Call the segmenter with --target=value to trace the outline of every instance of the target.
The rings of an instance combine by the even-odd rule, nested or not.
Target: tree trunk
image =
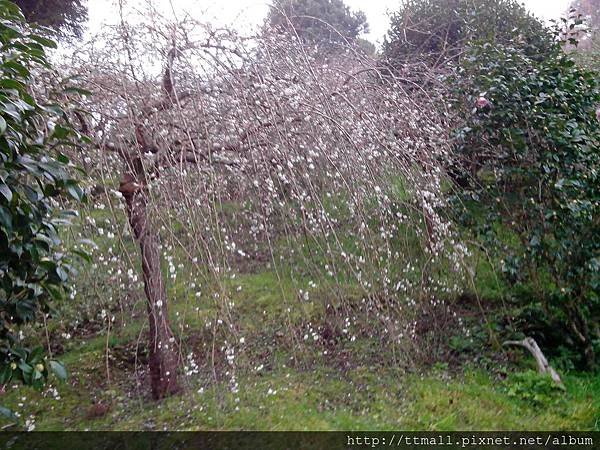
[[[574,306],[569,310],[570,325],[574,333],[578,338],[583,351],[586,365],[588,370],[593,371],[596,369],[596,364],[594,348],[592,337],[588,324],[588,322],[581,310],[578,306]],[[576,298],[581,299],[581,295],[579,292]]]
[[[155,399],[161,399],[180,390],[177,378],[178,354],[174,337],[169,325],[166,290],[161,267],[160,249],[158,236],[149,226],[147,218],[147,195],[143,183],[137,183],[133,176],[126,174],[120,186],[120,190],[124,197],[126,203],[128,219],[135,238],[139,245],[142,261],[144,288],[147,300],[147,308],[149,324],[149,368],[152,394]]]

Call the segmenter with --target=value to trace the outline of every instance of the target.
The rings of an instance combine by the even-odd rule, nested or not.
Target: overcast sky
[[[221,24],[232,24],[241,29],[247,29],[258,24],[262,23],[268,9],[269,0],[153,0],[158,6],[166,12],[173,10],[176,14],[188,13],[196,18]],[[374,42],[380,42],[388,27],[387,11],[396,9],[401,0],[345,0],[346,4],[353,10],[361,10],[365,12],[370,26],[370,32],[366,37]],[[104,22],[115,22],[118,18],[118,8],[119,0],[89,0],[90,29],[95,31]],[[536,15],[547,20],[560,17],[567,9],[570,0],[523,0],[522,2]],[[126,3],[134,5],[145,0],[121,0]]]

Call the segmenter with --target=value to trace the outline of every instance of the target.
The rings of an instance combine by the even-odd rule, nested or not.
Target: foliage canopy
[[[347,41],[351,42],[355,40],[363,33],[368,31],[366,16],[362,11],[352,12],[342,0],[275,0],[270,10],[266,23],[271,27],[290,32],[297,33],[300,39],[305,42],[323,45],[334,43],[342,44]]]
[[[40,388],[51,369],[62,378],[66,373],[58,362],[44,360],[42,347],[31,349],[23,345],[16,333],[17,326],[40,319],[40,313],[47,314],[51,313],[50,300],[61,297],[71,272],[70,258],[61,247],[59,227],[66,224],[75,213],[61,208],[59,202],[67,194],[78,201],[83,200],[83,192],[73,177],[69,159],[61,151],[62,146],[74,144],[80,137],[66,122],[66,110],[60,100],[64,92],[50,91],[48,84],[34,94],[32,89],[40,72],[51,73],[52,69],[46,58],[45,49],[55,47],[54,42],[33,33],[26,25],[24,17],[16,6],[10,2],[2,0],[0,4],[0,41],[2,45],[2,63],[0,67],[0,385],[15,379]]]
[[[81,37],[82,33],[82,23],[87,20],[87,8],[82,0],[12,0],[19,6],[28,22],[35,23],[48,27],[67,36],[72,36]]]
[[[526,55],[542,57],[552,36],[540,21],[529,13],[524,6],[515,0],[405,0],[391,18],[390,28],[384,42],[383,51],[384,59],[394,67],[398,67],[412,59],[417,59],[434,66],[458,60],[468,45],[474,42],[494,42],[498,44],[514,44],[523,49]]]

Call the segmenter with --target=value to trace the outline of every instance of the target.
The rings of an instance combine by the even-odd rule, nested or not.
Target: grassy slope
[[[164,429],[193,430],[220,429],[286,430],[405,429],[440,430],[486,430],[597,429],[600,393],[600,380],[589,377],[567,376],[567,393],[558,395],[552,402],[542,405],[534,405],[512,397],[485,372],[469,371],[457,377],[450,377],[440,372],[425,376],[403,375],[387,370],[371,370],[365,367],[343,377],[325,366],[318,366],[307,372],[283,368],[258,375],[249,375],[240,379],[239,403],[224,384],[219,384],[201,392],[191,387],[182,395],[170,398],[160,403],[125,398],[127,394],[114,385],[105,390],[98,389],[103,375],[102,368],[92,364],[101,360],[97,352],[84,352],[78,362],[86,368],[73,373],[69,384],[58,387],[62,398],[57,400],[23,388],[7,393],[3,403],[13,406],[20,400],[26,405],[18,410],[36,416],[36,430],[60,430],[106,429],[115,430]],[[90,418],[90,408],[98,390],[99,396],[112,401],[112,407],[104,417]]]
[[[235,429],[275,430],[406,429],[439,430],[598,429],[600,421],[600,377],[572,374],[565,377],[567,391],[555,393],[537,403],[509,394],[511,380],[499,382],[497,375],[467,366],[449,371],[447,365],[441,364],[421,375],[404,371],[368,358],[356,362],[347,370],[334,365],[334,359],[317,349],[309,364],[289,364],[291,354],[282,349],[269,352],[262,370],[246,370],[237,374],[239,393],[232,393],[225,375],[216,383],[207,369],[185,378],[186,392],[158,403],[145,398],[146,389],[132,393],[132,371],[111,363],[111,382],[107,381],[105,359],[106,336],[99,335],[74,340],[62,358],[71,372],[69,382],[56,385],[60,394],[60,400],[24,387],[9,388],[1,402],[26,417],[33,414],[37,430],[61,430],[107,429],[116,430],[159,429],[180,430]],[[255,346],[248,349],[250,355],[257,353],[261,346],[272,348],[269,341],[261,341],[260,334],[266,325],[263,311],[278,300],[271,275],[259,273],[242,277],[244,297],[237,300],[255,302],[244,309],[246,330]],[[137,340],[142,323],[140,319],[112,335],[108,342],[112,354]],[[360,337],[353,345],[355,349],[372,346],[372,342]],[[93,405],[99,401],[109,406],[107,411],[98,412]],[[379,358],[392,357],[386,349],[379,349]],[[174,317],[184,306],[183,301],[174,305]],[[201,325],[197,317],[189,322],[194,326]],[[256,335],[252,338],[252,324]]]
[[[237,355],[241,363],[236,374],[240,392],[231,393],[227,366],[217,367],[219,374],[205,357],[198,373],[184,377],[185,392],[158,403],[148,399],[148,386],[135,386],[136,377],[131,362],[132,349],[141,338],[145,323],[143,300],[137,303],[138,314],[126,313],[126,328],[115,327],[107,340],[105,330],[77,336],[64,344],[64,352],[60,357],[70,371],[68,383],[53,382],[61,398],[27,388],[9,386],[0,403],[20,413],[23,420],[33,415],[36,430],[142,430],[146,429],[193,430],[220,429],[281,430],[415,429],[424,430],[479,430],[600,429],[600,377],[581,374],[565,375],[566,392],[558,391],[534,400],[510,393],[518,382],[511,373],[533,366],[527,355],[521,363],[486,371],[479,363],[464,363],[472,358],[461,358],[461,362],[451,360],[423,370],[405,370],[390,362],[398,359],[398,355],[372,337],[359,336],[355,341],[331,348],[315,346],[306,354],[289,343],[274,342],[288,331],[281,320],[286,306],[282,301],[282,291],[292,298],[296,291],[285,279],[279,281],[272,271],[258,271],[238,276],[234,283],[243,288],[235,293],[236,319],[246,339],[245,351]],[[206,343],[211,337],[204,323],[216,313],[206,302],[200,310],[194,308],[187,285],[192,276],[181,275],[170,287],[172,321],[174,328],[185,340],[186,351],[194,348],[197,357],[207,356]],[[501,302],[505,290],[488,263],[479,261],[475,275],[476,291],[488,302]],[[296,304],[287,319],[297,324],[307,317],[318,320],[320,299],[311,297],[312,302]],[[86,304],[105,309],[104,291],[97,288],[85,290]],[[111,356],[109,381],[106,366],[106,345]],[[472,321],[482,336],[480,319],[477,313]],[[107,220],[105,211],[96,218]],[[111,245],[99,239],[101,247]],[[11,423],[0,418],[0,425]],[[100,278],[93,283],[103,286]]]

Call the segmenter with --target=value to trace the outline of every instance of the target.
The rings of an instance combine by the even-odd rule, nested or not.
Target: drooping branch
[[[236,270],[228,252],[235,251],[236,259],[263,247],[264,238],[278,243],[282,237],[291,244],[281,251],[268,245],[276,266],[275,252],[294,252],[306,245],[322,246],[332,278],[345,273],[369,294],[377,289],[396,299],[413,294],[399,284],[393,290],[385,265],[399,261],[403,255],[391,253],[391,240],[398,235],[400,221],[417,220],[416,214],[426,206],[431,208],[428,236],[441,243],[448,232],[442,216],[434,214],[440,200],[439,175],[446,134],[442,117],[431,106],[431,99],[420,91],[410,95],[373,61],[351,52],[324,62],[313,49],[279,35],[264,35],[247,44],[233,35],[211,37],[209,42],[190,43],[178,35],[179,51],[172,44],[172,35],[150,35],[141,27],[138,38],[148,44],[138,56],[141,77],[132,78],[124,60],[110,64],[107,58],[97,58],[103,65],[88,75],[101,94],[91,100],[95,120],[104,122],[98,134],[110,142],[98,148],[109,150],[103,156],[112,169],[121,161],[126,162],[119,189],[125,199],[130,221],[145,258],[143,269],[147,289],[150,322],[158,334],[150,347],[164,350],[163,343],[171,347],[168,325],[164,327],[167,277],[159,281],[161,254],[156,252],[156,244],[168,256],[167,239],[176,239],[188,255],[201,262],[201,269],[218,280],[226,270]],[[386,187],[391,173],[406,185],[406,200],[397,201]],[[339,234],[342,227],[360,236],[355,254],[349,255]],[[168,227],[175,220],[194,237],[186,243]],[[221,204],[235,204],[235,223],[226,223]],[[361,267],[365,260],[377,261],[379,270],[369,273]],[[163,62],[158,76],[145,61]],[[310,264],[315,280],[324,275]],[[167,371],[157,370],[155,380],[161,381]],[[159,30],[172,29],[179,33],[182,28],[162,26]],[[341,210],[350,214],[342,225]],[[172,390],[168,388],[158,391],[157,397]],[[226,285],[221,298],[229,300]],[[156,365],[171,366],[170,359]],[[440,258],[450,253],[438,251]]]

